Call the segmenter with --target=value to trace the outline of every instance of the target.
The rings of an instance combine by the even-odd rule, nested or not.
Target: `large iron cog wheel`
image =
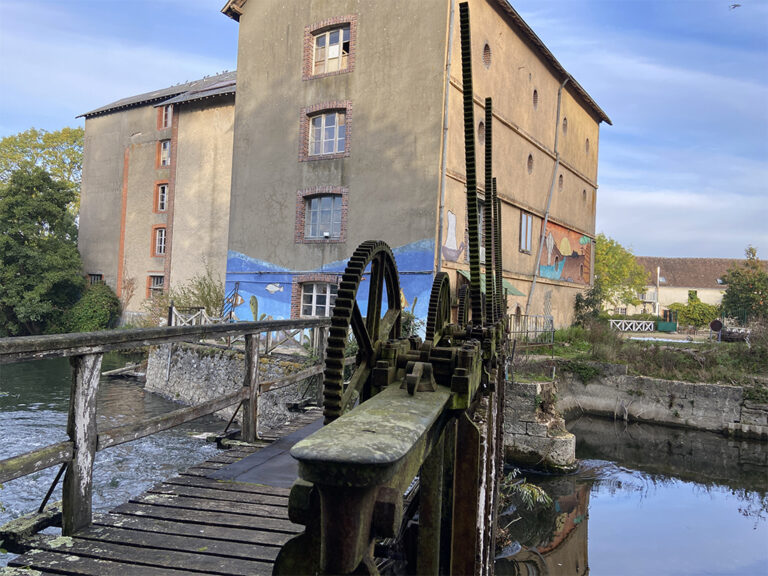
[[[435,276],[432,287],[429,304],[426,328],[425,342],[431,343],[433,346],[437,346],[442,337],[444,328],[450,324],[451,317],[450,284],[448,274],[444,272],[438,272]]]
[[[402,308],[398,273],[394,257],[388,245],[381,241],[366,241],[359,246],[351,257],[342,277],[331,319],[326,355],[323,396],[324,422],[328,424],[350,409],[358,398],[362,402],[370,397],[370,378],[380,347],[380,342],[400,337]],[[355,368],[346,389],[343,389],[345,352],[350,327],[358,346]],[[366,310],[360,310],[357,300],[357,294],[365,272],[369,282]],[[385,301],[387,310],[381,312]]]

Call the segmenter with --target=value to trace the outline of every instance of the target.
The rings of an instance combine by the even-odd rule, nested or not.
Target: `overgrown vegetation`
[[[215,273],[211,265],[204,261],[203,271],[195,275],[185,283],[166,292],[155,294],[141,305],[145,316],[140,326],[149,327],[162,325],[167,322],[168,312],[171,302],[178,309],[203,308],[209,316],[218,317],[222,316],[225,299],[225,287],[219,275]]]
[[[599,377],[599,368],[589,362],[594,361],[627,365],[630,373],[652,377],[681,381],[735,384],[748,386],[755,401],[768,395],[765,384],[759,379],[768,376],[768,322],[752,324],[749,342],[718,343],[714,342],[654,342],[629,340],[597,320],[586,327],[575,327],[555,332],[555,354],[569,358],[559,369],[572,373],[583,382]]]
[[[518,479],[519,470],[515,469],[501,480],[499,505],[500,515],[496,545],[498,557],[504,557],[514,544],[532,547],[538,546],[549,542],[554,531],[555,519],[558,513],[551,497],[541,488],[534,484],[527,482],[525,478]]]
[[[86,332],[103,330],[115,327],[120,317],[120,301],[110,287],[102,283],[92,285],[87,288],[78,302],[70,309],[65,312],[62,319],[62,331],[69,332]]]
[[[679,326],[690,326],[696,328],[701,328],[707,326],[714,320],[720,317],[721,311],[719,306],[703,303],[698,297],[694,291],[689,292],[688,300],[687,304],[677,303],[670,304],[669,309],[677,312],[677,321]]]
[[[745,251],[745,261],[740,265],[729,269],[723,280],[728,285],[722,301],[723,312],[727,316],[747,320],[763,320],[768,319],[768,271],[764,265],[757,256],[757,250],[749,245]]]

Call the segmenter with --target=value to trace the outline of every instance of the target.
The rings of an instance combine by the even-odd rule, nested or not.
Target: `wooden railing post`
[[[247,334],[245,337],[245,360],[244,381],[243,386],[249,388],[249,393],[248,398],[243,401],[242,440],[246,442],[254,442],[258,437],[258,402],[260,394],[259,383],[259,333],[254,334]]]
[[[101,369],[102,354],[89,354],[71,357],[70,361],[72,368],[72,382],[67,429],[70,440],[73,444],[73,456],[64,478],[63,489],[62,535],[71,536],[77,531],[90,525],[92,520],[92,473],[97,444],[96,399]]]
[[[443,434],[437,444],[433,447],[421,468],[420,480],[419,521],[417,565],[417,574],[424,575],[436,575],[440,573],[441,532],[442,524],[443,486],[444,448],[445,434]]]

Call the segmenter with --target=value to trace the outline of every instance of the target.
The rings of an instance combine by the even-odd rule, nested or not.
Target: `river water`
[[[216,451],[215,445],[205,441],[202,434],[223,431],[225,423],[213,417],[205,417],[170,430],[99,452],[95,459],[93,505],[95,511],[105,511],[143,492],[154,484],[212,456]],[[54,359],[0,366],[0,460],[67,439],[66,426],[71,379],[68,359]],[[146,391],[133,380],[102,378],[97,399],[98,427],[105,429],[178,409],[180,405]],[[54,478],[58,466],[6,483],[0,493],[0,525],[20,515],[32,512],[39,506]],[[102,370],[106,371],[123,366],[136,357],[111,353],[104,356]],[[5,565],[11,556],[0,554],[0,566]],[[51,500],[61,499],[61,482]]]
[[[720,435],[585,418],[567,424],[576,437],[581,467],[575,475],[547,477],[523,473],[527,480],[542,487],[555,502],[548,510],[533,512],[508,508],[498,524],[508,527],[506,557],[496,561],[496,574],[567,576],[669,575],[768,576],[768,447],[764,443],[728,440]],[[160,481],[215,454],[215,447],[196,436],[223,430],[224,422],[206,417],[180,427],[98,453],[94,468],[94,509],[101,512],[124,502]],[[0,459],[65,440],[70,381],[68,360],[56,359],[0,367]],[[99,427],[111,427],[176,409],[179,405],[147,392],[133,381],[102,379],[98,400]],[[0,494],[0,524],[38,507],[57,470],[51,469],[6,483]],[[123,366],[131,358],[109,353],[104,360],[103,371]],[[11,556],[0,554],[0,566],[5,565]],[[61,499],[59,486],[52,500]]]
[[[550,508],[527,511],[520,501],[511,503],[500,518],[499,525],[507,528],[505,558],[496,561],[496,575],[555,575],[626,576],[638,575],[703,576],[768,576],[768,447],[764,443],[730,440],[720,435],[584,417],[567,425],[576,436],[580,468],[576,474],[557,477],[522,473],[526,480],[544,489],[554,502]]]

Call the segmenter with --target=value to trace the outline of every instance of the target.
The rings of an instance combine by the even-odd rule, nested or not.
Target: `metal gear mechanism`
[[[358,398],[361,402],[371,397],[370,377],[380,350],[382,341],[400,337],[402,308],[398,273],[394,257],[388,245],[381,241],[366,241],[358,247],[350,259],[341,280],[331,319],[324,374],[324,420],[327,425],[352,407]],[[355,370],[344,390],[345,351],[350,327],[358,346]],[[369,285],[366,309],[361,312],[357,300],[357,294],[365,272]]]
[[[437,346],[443,335],[443,330],[450,324],[451,308],[449,275],[444,272],[438,272],[435,276],[431,290],[427,320],[425,341],[432,344],[433,346]]]

